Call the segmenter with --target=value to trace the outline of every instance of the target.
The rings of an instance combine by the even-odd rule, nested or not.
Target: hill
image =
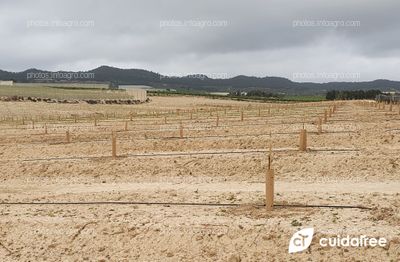
[[[326,83],[296,82],[280,77],[257,77],[240,75],[232,78],[224,79],[216,79],[210,78],[204,75],[192,75],[181,77],[174,77],[161,75],[157,73],[141,69],[123,69],[106,66],[102,66],[89,71],[81,72],[62,71],[54,72],[36,69],[30,69],[20,72],[11,72],[0,70],[0,80],[12,80],[23,83],[36,82],[79,82],[110,83],[122,85],[145,85],[157,88],[168,88],[181,90],[210,91],[214,92],[262,90],[267,92],[280,93],[284,93],[290,95],[300,95],[323,94],[330,90],[364,90],[379,89],[383,91],[391,91],[395,90],[400,91],[400,82],[382,79],[364,82],[330,82]],[[53,78],[54,74],[58,74],[58,76],[74,76],[71,78],[59,77]],[[40,77],[31,77],[35,75]],[[42,76],[51,76],[46,78]]]

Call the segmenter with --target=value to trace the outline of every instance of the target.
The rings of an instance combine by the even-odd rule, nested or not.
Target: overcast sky
[[[400,0],[273,0],[200,0],[196,1],[180,0],[42,0],[33,1],[1,0],[0,5],[0,69],[11,71],[20,71],[30,68],[53,70],[90,70],[103,64],[123,68],[141,68],[168,75],[184,75],[194,73],[203,73],[216,77],[231,77],[241,74],[259,76],[281,76],[297,81],[327,82],[332,80],[347,81],[361,81],[385,78],[400,81]]]

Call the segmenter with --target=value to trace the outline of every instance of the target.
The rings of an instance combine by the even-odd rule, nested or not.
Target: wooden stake
[[[322,132],[322,119],[320,116],[318,119],[318,134],[321,134]]]
[[[32,122],[32,129],[35,129],[35,123],[33,119]]]
[[[327,118],[328,118],[327,114],[327,110],[325,108],[324,113],[324,123],[327,123]]]
[[[116,143],[116,136],[115,132],[112,132],[112,157],[115,158],[117,157],[116,146],[117,148]]]
[[[68,129],[66,132],[66,143],[70,143],[70,133]]]
[[[274,171],[272,168],[272,150],[270,145],[270,151],[268,157],[268,166],[267,170],[265,183],[266,193],[266,198],[265,203],[266,209],[267,211],[271,211],[273,210],[274,194]]]
[[[98,118],[94,117],[94,126],[97,126],[97,119]]]
[[[181,139],[182,137],[183,139],[183,125],[181,122],[180,127],[179,133]]]
[[[300,133],[300,137],[299,150],[302,151],[306,151],[307,149],[307,133],[306,129],[301,129]]]
[[[165,115],[164,120],[164,124],[167,124],[167,117]]]
[[[219,127],[219,116],[217,113],[216,120],[216,127]]]
[[[241,114],[241,121],[245,120],[244,119],[244,114],[242,109]]]
[[[128,121],[125,121],[124,131],[128,131]]]
[[[48,134],[47,125],[46,123],[44,126],[44,134]]]

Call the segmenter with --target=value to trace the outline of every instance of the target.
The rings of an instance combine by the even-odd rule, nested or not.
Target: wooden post
[[[318,119],[317,129],[318,127],[318,134],[321,134],[322,132],[322,119],[320,116]]]
[[[116,136],[115,132],[112,132],[112,157],[115,158],[117,157],[116,146]]]
[[[242,122],[244,119],[244,114],[242,109],[241,114],[241,118],[240,118]]]
[[[134,114],[130,113],[130,121],[133,121],[133,115]]]
[[[389,111],[392,112],[392,102],[390,102],[389,107]]]
[[[261,109],[259,107],[258,112],[258,117],[261,117]]]
[[[190,120],[194,119],[193,118],[193,114],[191,110],[190,112]]]
[[[36,121],[32,120],[32,129],[35,129],[35,122]]]
[[[164,116],[164,124],[167,124],[167,118],[168,117]]]
[[[271,166],[272,162],[272,158],[271,153],[272,150],[270,145],[270,151],[268,157],[268,167],[266,175],[265,185],[266,191],[266,200],[265,204],[266,208],[267,211],[271,211],[273,210],[274,194],[274,171]]]
[[[307,149],[307,133],[306,129],[302,128],[304,129],[301,129],[300,133],[300,137],[299,150],[302,151],[306,151]]]
[[[66,132],[66,143],[70,143],[70,133],[68,129]]]
[[[216,120],[216,127],[219,127],[219,116],[217,113]]]
[[[325,108],[324,113],[324,123],[327,123],[327,118],[328,118],[327,114],[327,110]]]
[[[48,134],[47,125],[46,123],[44,126],[44,134]]]
[[[78,116],[74,115],[74,123],[77,123],[77,117]]]
[[[94,126],[97,126],[97,119],[95,115],[94,120]]]
[[[128,121],[125,121],[124,130],[124,131],[128,131]]]
[[[183,125],[184,124],[180,123],[180,127],[179,132],[180,138],[183,138]]]

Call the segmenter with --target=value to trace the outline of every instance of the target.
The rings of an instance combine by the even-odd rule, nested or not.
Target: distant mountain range
[[[9,72],[0,70],[0,80],[12,80],[23,83],[40,82],[84,82],[107,83],[122,85],[147,85],[155,88],[217,92],[261,90],[274,93],[283,93],[291,95],[300,95],[323,94],[330,90],[365,90],[378,89],[384,91],[400,91],[400,81],[382,80],[384,79],[364,82],[335,82],[323,83],[301,82],[294,82],[288,79],[280,77],[257,77],[240,75],[232,78],[222,79],[217,79],[209,78],[204,75],[191,75],[183,77],[178,77],[164,76],[154,72],[140,69],[123,69],[106,66],[102,66],[89,71],[79,72],[60,71],[56,72],[34,69],[29,69],[22,72]],[[74,76],[69,79],[68,76]]]

